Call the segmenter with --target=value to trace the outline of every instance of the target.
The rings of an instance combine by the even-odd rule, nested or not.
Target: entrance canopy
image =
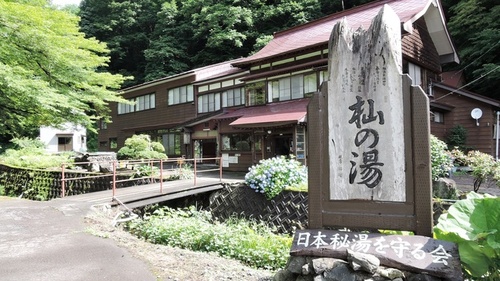
[[[238,109],[221,116],[217,119],[221,119],[238,118],[229,124],[230,126],[242,128],[253,128],[274,127],[300,123],[306,121],[307,107],[310,99],[301,99],[299,100],[295,100],[277,103],[274,103],[261,106],[256,106]]]

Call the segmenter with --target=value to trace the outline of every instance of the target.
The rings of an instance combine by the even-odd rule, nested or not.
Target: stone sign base
[[[331,258],[308,256],[291,256],[289,260],[286,268],[277,272],[274,277],[273,281],[299,281],[312,280],[316,281],[357,280],[363,280],[384,281],[388,280],[399,281],[432,281],[451,280],[441,278],[427,274],[411,272],[383,266],[377,265],[377,259],[373,256],[363,257],[361,254],[358,258],[354,252],[347,260]]]

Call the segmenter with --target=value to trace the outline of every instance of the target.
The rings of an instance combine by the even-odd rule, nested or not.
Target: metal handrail
[[[112,169],[109,173],[105,173],[98,175],[66,178],[66,174],[68,166],[73,166],[94,164],[94,162],[63,163],[61,166],[61,197],[65,197],[66,187],[66,183],[70,181],[84,179],[108,177],[112,177],[111,185],[112,189],[112,198],[116,198],[116,183],[131,181],[137,181],[137,178],[133,179],[129,179],[117,180],[117,169],[119,167],[138,164],[146,164],[152,167],[156,164],[159,164],[160,193],[163,194],[164,171],[180,169],[187,162],[193,162],[194,184],[196,187],[198,174],[201,173],[215,171],[219,171],[219,179],[222,183],[222,161],[221,157],[214,157],[212,158],[195,158],[189,159],[183,158],[167,159],[169,160],[159,159],[135,160],[123,160],[101,161],[97,162],[101,164],[104,163],[111,164]],[[219,165],[217,169],[208,169],[200,170],[197,166],[197,162],[204,161],[211,161],[213,160],[218,161]],[[170,169],[165,169],[164,165],[168,163],[176,163],[176,168]],[[152,183],[155,176],[151,172],[150,179]]]

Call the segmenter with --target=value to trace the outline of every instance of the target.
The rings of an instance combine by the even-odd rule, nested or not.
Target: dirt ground
[[[474,178],[472,176],[468,175],[461,175],[457,174],[459,175],[452,175],[450,178],[455,181],[457,187],[460,191],[465,192],[473,191],[474,182]],[[487,193],[491,195],[500,196],[500,188],[495,181],[491,180],[484,180],[486,181],[482,182],[477,192],[480,193]]]
[[[237,280],[260,281],[272,280],[274,273],[270,271],[254,269],[234,260],[222,258],[215,254],[209,253],[195,252],[183,249],[149,243],[132,235],[124,230],[119,226],[115,227],[111,225],[117,211],[104,207],[93,208],[93,210],[84,218],[88,226],[86,231],[94,235],[105,238],[114,240],[119,246],[127,249],[133,256],[144,261],[149,264],[152,272],[157,276],[157,280],[198,281],[232,281]]]

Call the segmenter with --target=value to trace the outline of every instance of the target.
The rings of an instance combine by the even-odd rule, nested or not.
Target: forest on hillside
[[[37,137],[40,126],[56,126],[68,122],[83,125],[95,134],[95,124],[100,121],[109,122],[109,102],[126,102],[117,90],[134,85],[186,71],[197,67],[248,56],[262,48],[272,37],[274,33],[344,10],[367,3],[371,0],[82,0],[78,6],[59,7],[51,4],[51,0],[0,0],[0,65],[0,150],[5,149],[13,137]],[[452,39],[459,53],[461,65],[444,65],[444,71],[463,71],[467,82],[465,89],[500,100],[500,7],[497,0],[441,0]]]
[[[108,70],[112,73],[134,77],[124,83],[125,87],[156,79],[198,67],[249,55],[263,47],[272,37],[273,33],[337,12],[367,3],[374,0],[277,0],[273,1],[257,0],[87,0],[83,0],[76,12],[81,17],[80,28],[86,35],[108,44],[111,59]],[[445,70],[464,70],[468,82],[467,89],[494,98],[500,98],[500,20],[500,7],[495,0],[442,0],[443,9],[447,18],[449,30],[460,56],[461,65],[445,65]]]

